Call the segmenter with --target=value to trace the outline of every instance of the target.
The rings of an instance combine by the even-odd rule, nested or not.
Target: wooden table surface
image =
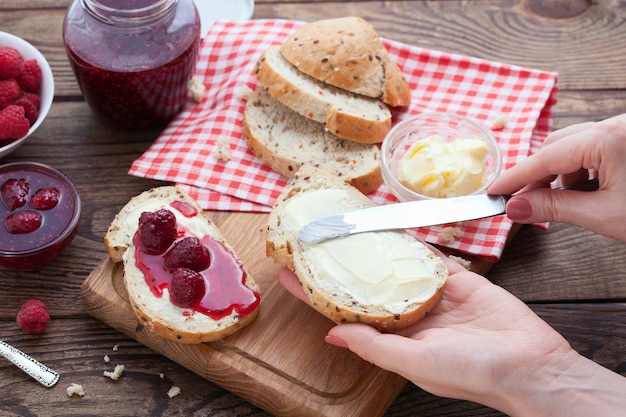
[[[133,196],[161,182],[127,176],[129,165],[160,135],[158,131],[127,133],[108,129],[97,122],[83,100],[67,60],[62,41],[62,22],[69,0],[0,1],[0,30],[23,37],[38,47],[52,65],[56,83],[55,99],[48,117],[30,140],[0,163],[29,160],[51,164],[73,178],[83,200],[82,223],[77,237],[59,258],[44,267],[28,271],[0,270],[0,338],[33,356],[61,373],[62,379],[54,388],[46,389],[0,357],[0,416],[83,415],[133,416],[147,415],[270,416],[267,412],[218,387],[85,313],[80,300],[81,283],[106,256],[102,238],[115,213]],[[556,129],[578,122],[603,119],[626,111],[626,0],[573,0],[553,2],[506,0],[474,1],[370,1],[258,0],[253,18],[284,18],[308,21],[357,14],[369,20],[382,36],[409,44],[555,72],[559,73],[559,90],[555,118]],[[533,310],[561,332],[580,353],[626,376],[626,245],[568,225],[553,224],[548,232],[525,225],[514,238],[501,259],[486,276],[528,303]],[[388,410],[385,416],[497,416],[501,413],[473,403],[435,397],[408,383]],[[29,336],[17,328],[14,318],[22,302],[29,298],[45,299],[53,320],[43,336]],[[126,366],[125,377],[115,383],[102,377],[102,371],[113,367],[103,361],[105,355]],[[86,396],[68,398],[64,389],[72,382],[82,383]],[[171,385],[180,386],[183,393],[171,400],[164,394]],[[212,213],[217,225],[226,223],[232,212]]]

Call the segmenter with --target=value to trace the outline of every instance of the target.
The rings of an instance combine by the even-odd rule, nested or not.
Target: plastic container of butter
[[[498,143],[490,131],[474,120],[451,113],[425,113],[410,118],[399,123],[392,128],[383,141],[381,148],[382,172],[384,181],[394,195],[401,201],[412,201],[437,198],[445,198],[484,193],[486,189],[500,173],[502,168],[501,152]],[[427,140],[434,144],[424,156],[414,157],[428,145]]]

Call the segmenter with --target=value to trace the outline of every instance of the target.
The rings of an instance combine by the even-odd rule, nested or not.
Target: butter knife
[[[55,371],[18,349],[10,345],[3,341],[0,341],[0,354],[6,358],[21,369],[43,385],[47,387],[53,387],[59,379],[60,375]]]
[[[372,231],[405,229],[445,224],[484,218],[504,214],[508,196],[480,194],[453,198],[425,200],[391,204],[356,210],[341,214],[329,216],[312,222],[301,228],[298,234],[299,240],[305,243],[315,243],[334,238],[360,233]],[[592,191],[598,189],[598,179],[593,179],[580,183],[558,189],[565,189],[583,191]]]

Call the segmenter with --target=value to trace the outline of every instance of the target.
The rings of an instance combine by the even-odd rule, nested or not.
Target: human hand
[[[349,349],[364,359],[382,368],[403,376],[423,389],[436,395],[472,401],[497,409],[511,416],[559,416],[618,415],[624,411],[621,399],[626,391],[626,379],[583,357],[573,350],[565,339],[518,299],[503,289],[477,274],[466,270],[455,262],[445,258],[450,273],[441,301],[426,317],[409,328],[395,334],[383,333],[367,325],[354,323],[337,325],[329,331],[326,340],[330,344]],[[286,267],[278,272],[278,279],[285,288],[303,301],[311,305],[296,276]]]
[[[509,293],[480,276],[466,270],[454,262],[449,260],[450,274],[441,301],[425,318],[399,334],[384,334],[369,326],[362,324],[343,324],[332,328],[326,339],[329,343],[348,348],[366,360],[380,367],[399,374],[426,390],[436,395],[476,401],[503,410],[502,398],[508,395],[507,387],[517,391],[528,373],[546,366],[548,361],[565,363],[578,356],[563,338],[529,309],[526,305]],[[278,274],[278,278],[285,288],[302,300],[310,304],[294,274],[284,267]]]
[[[502,173],[487,190],[489,193],[507,195],[519,192],[508,201],[507,208],[507,216],[518,223],[534,223],[548,221],[567,223],[585,228],[596,233],[626,242],[626,215],[623,210],[626,205],[626,139],[626,114],[595,123],[585,123],[571,126],[554,132],[548,136],[541,150]],[[550,183],[560,174],[562,185],[569,185],[589,177],[590,172],[599,179],[599,189],[594,192],[586,192],[550,189]]]

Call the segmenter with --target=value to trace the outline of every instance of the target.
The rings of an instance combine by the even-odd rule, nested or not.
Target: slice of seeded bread
[[[175,213],[178,222],[181,217],[191,219],[185,222],[185,228],[200,238],[207,234],[222,245],[237,260],[235,253],[216,226],[196,202],[182,189],[170,185],[151,189],[131,199],[120,211],[112,222],[104,239],[107,250],[113,262],[124,262],[124,281],[130,303],[140,323],[155,334],[164,338],[187,344],[192,344],[217,340],[235,332],[252,321],[258,313],[258,307],[242,318],[235,310],[226,317],[215,319],[196,311],[191,314],[191,309],[178,307],[170,302],[168,294],[165,290],[161,298],[155,295],[146,282],[146,277],[136,265],[135,246],[132,240],[137,230],[139,217],[143,211],[155,211],[159,208],[166,208]],[[191,217],[185,216],[171,207],[171,202],[183,202],[197,214]],[[241,265],[245,273],[245,284],[250,290],[258,294],[259,289],[252,275]]]
[[[285,265],[297,275],[304,291],[315,308],[336,323],[359,322],[371,325],[383,331],[395,331],[403,329],[419,321],[440,301],[447,277],[447,269],[442,260],[423,244],[404,231],[386,232],[368,232],[388,234],[379,242],[388,242],[389,234],[394,234],[391,252],[409,254],[414,257],[412,267],[399,267],[397,262],[381,254],[390,251],[380,246],[366,248],[359,244],[371,240],[354,240],[355,235],[333,240],[332,246],[318,248],[326,243],[304,244],[297,237],[302,221],[306,223],[316,219],[311,217],[338,214],[375,205],[356,189],[322,171],[304,168],[298,172],[276,201],[269,216],[266,238],[266,253],[277,263]],[[320,190],[339,190],[341,197],[340,204],[324,201],[318,202],[320,194],[311,194],[314,200],[306,200],[306,206],[297,203],[289,208],[293,201],[309,193],[314,193]],[[387,299],[383,302],[362,296],[363,291],[373,294],[383,293],[396,285],[411,285],[401,287],[399,298]],[[371,269],[393,271],[391,280],[376,281],[373,287],[365,288],[373,282]],[[346,280],[337,278],[347,276],[340,270],[348,265],[359,265],[360,273],[350,269],[349,274],[362,274],[361,280]],[[411,279],[408,284],[402,284],[403,280],[419,269],[417,284]],[[342,256],[335,264],[328,259]],[[313,213],[297,219],[309,210]],[[352,258],[350,264],[344,262],[346,257]],[[377,242],[380,235],[370,241]]]
[[[269,93],[273,97],[294,111],[303,116],[323,124],[328,131],[342,138],[361,143],[381,143],[391,127],[391,113],[388,107],[380,100],[355,94],[319,81],[303,73],[283,58],[280,52],[280,46],[271,46],[262,54],[255,67],[255,74],[258,81]]]
[[[391,106],[406,106],[410,104],[410,92],[408,84],[397,64],[393,61],[374,28],[362,18],[351,16],[347,17],[321,20],[307,24],[296,31],[281,45],[281,52],[284,58],[304,73],[324,82],[355,93],[379,99]]]
[[[304,164],[326,170],[366,194],[375,190],[382,184],[382,178],[380,162],[380,151],[377,145],[358,143],[342,139],[328,132],[318,123],[303,117],[292,111],[275,99],[259,87],[248,99],[244,112],[243,129],[249,149],[267,165],[275,171],[291,179],[297,170]]]

